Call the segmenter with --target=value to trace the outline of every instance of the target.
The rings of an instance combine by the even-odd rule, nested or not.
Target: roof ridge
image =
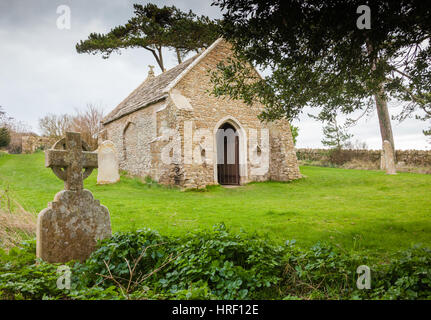
[[[219,38],[209,47],[168,70],[154,77],[148,77],[124,99],[119,103],[115,109],[111,112],[102,120],[103,124],[107,124],[120,118],[126,115],[134,112],[144,107],[162,100],[166,98],[170,90],[204,57],[214,48],[215,48],[222,38]]]
[[[123,106],[123,103],[127,100],[144,84],[149,80],[148,76],[144,81],[140,83],[140,85],[135,88],[131,93],[118,104],[117,107],[112,110],[108,115],[103,118],[102,122],[105,123],[108,119],[109,118],[114,116],[120,111]]]
[[[221,42],[223,38],[221,37],[215,41],[207,48],[199,53],[193,57],[194,59],[192,63],[175,78],[174,80],[169,83],[163,91],[166,93],[170,91],[185,75],[199,63],[201,59],[202,59],[210,52]]]

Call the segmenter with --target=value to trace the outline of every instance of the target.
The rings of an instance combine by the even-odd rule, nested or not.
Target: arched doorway
[[[216,137],[217,149],[217,178],[219,184],[226,185],[240,185],[239,146],[239,137],[236,128],[229,123],[224,123],[217,131]]]
[[[137,131],[136,124],[132,122],[128,122],[123,131],[123,160],[126,161],[130,159],[131,158],[130,156],[136,155],[137,139]]]

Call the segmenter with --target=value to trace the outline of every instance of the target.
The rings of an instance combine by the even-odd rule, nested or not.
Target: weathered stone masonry
[[[162,184],[178,185],[187,188],[198,188],[217,183],[217,178],[215,133],[222,124],[228,121],[239,133],[240,180],[241,184],[253,181],[263,181],[267,180],[286,181],[301,178],[298,166],[289,124],[285,120],[269,123],[262,123],[257,117],[264,107],[257,103],[250,107],[240,101],[224,98],[216,98],[208,93],[212,87],[208,71],[215,68],[219,61],[226,59],[231,53],[229,45],[220,38],[209,49],[156,77],[150,76],[105,119],[104,124],[108,139],[114,142],[119,153],[120,168],[138,176],[148,176]],[[250,154],[261,148],[261,139],[266,129],[269,135],[269,167],[267,171],[257,168]],[[166,152],[167,146],[181,145],[180,152]],[[168,156],[173,160],[167,165],[162,159]],[[178,131],[179,137],[168,135]],[[196,163],[194,159],[200,157],[203,161]]]

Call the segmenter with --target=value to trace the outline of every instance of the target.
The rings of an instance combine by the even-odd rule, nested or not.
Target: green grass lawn
[[[288,183],[267,182],[250,184],[239,188],[228,189],[218,186],[209,187],[207,192],[183,192],[177,189],[154,185],[149,186],[139,180],[123,177],[119,184],[104,186],[96,186],[96,171],[85,182],[85,187],[93,192],[96,198],[110,209],[113,232],[146,227],[157,230],[163,234],[183,234],[195,229],[210,228],[215,224],[223,222],[232,230],[256,231],[280,242],[294,238],[299,246],[309,246],[320,240],[330,241],[345,249],[362,251],[382,255],[419,243],[431,246],[431,175],[401,173],[395,176],[387,176],[383,172],[339,169],[301,166],[304,179]],[[14,198],[20,202],[25,209],[36,213],[43,209],[63,187],[63,183],[48,169],[44,168],[44,154],[22,155],[8,155],[0,153],[0,188],[5,189],[8,185]]]

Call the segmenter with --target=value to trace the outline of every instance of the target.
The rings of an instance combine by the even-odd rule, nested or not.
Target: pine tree
[[[321,141],[323,145],[340,150],[348,143],[349,139],[353,137],[353,135],[346,132],[346,129],[339,125],[338,125],[335,115],[327,121],[327,125],[323,127],[323,133],[324,137]]]
[[[142,48],[150,52],[154,57],[162,72],[165,71],[162,48],[167,48],[175,51],[178,59],[178,63],[182,63],[182,58],[188,53],[208,46],[218,38],[218,23],[205,16],[198,16],[191,11],[187,12],[183,12],[174,6],[170,7],[165,6],[160,8],[156,5],[150,3],[144,6],[138,4],[134,4],[134,15],[126,24],[115,27],[105,34],[91,33],[87,40],[81,41],[75,46],[78,53],[102,53],[102,58],[109,58],[110,54],[114,52],[120,52],[121,49],[134,48]]]
[[[291,132],[293,140],[294,146],[295,146],[297,142],[297,138],[299,134],[299,128],[295,126],[291,125],[290,126]]]

